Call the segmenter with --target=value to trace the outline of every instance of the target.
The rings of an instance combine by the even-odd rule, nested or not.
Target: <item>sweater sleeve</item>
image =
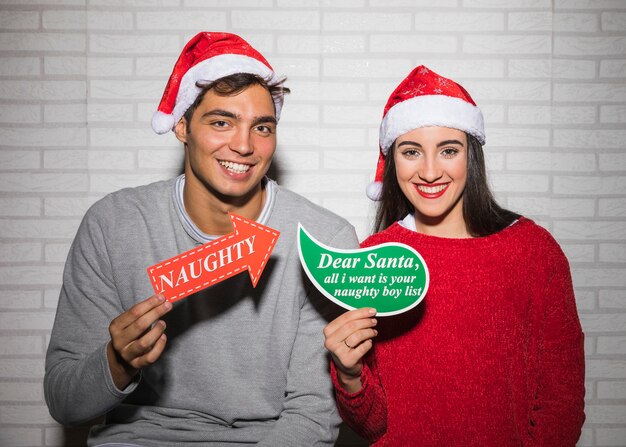
[[[327,323],[327,318],[335,310],[334,305],[315,290],[310,290],[301,309],[297,333],[290,358],[283,410],[273,428],[257,445],[262,447],[293,446],[332,447],[337,437],[341,420],[338,414],[333,397],[333,388],[329,377],[327,355],[324,346],[323,329]],[[336,234],[330,245],[342,248],[352,248],[359,245],[353,226],[346,226]]]
[[[380,382],[376,365],[375,352],[372,352],[365,357],[361,378],[362,389],[355,393],[349,393],[342,388],[338,381],[336,367],[331,360],[331,375],[333,382],[339,414],[346,423],[355,433],[371,442],[376,441],[385,434],[387,427],[387,405],[385,393]]]
[[[530,398],[531,404],[529,423],[529,432],[532,446],[574,446],[579,438],[585,417],[584,410],[584,357],[583,334],[578,317],[569,267],[566,257],[559,248],[554,257],[544,259],[551,267],[544,293],[540,300],[546,304],[540,310],[539,325],[532,330],[541,335],[536,339],[537,364],[535,392]]]
[[[76,425],[100,416],[121,402],[137,386],[134,381],[123,391],[116,388],[111,377],[106,354],[106,346],[109,340],[108,327],[113,318],[123,312],[113,280],[107,254],[105,236],[92,208],[85,216],[70,250],[65,268],[56,316],[47,352],[44,382],[45,397],[52,417],[63,425]]]

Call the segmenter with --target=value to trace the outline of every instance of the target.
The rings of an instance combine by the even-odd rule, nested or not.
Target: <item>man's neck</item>
[[[211,235],[220,235],[227,234],[233,231],[229,212],[236,214],[251,220],[256,220],[261,213],[265,202],[265,188],[260,184],[245,197],[239,198],[220,197],[212,191],[208,190],[203,184],[193,177],[186,177],[183,190],[183,198],[185,210],[193,222],[203,233]]]

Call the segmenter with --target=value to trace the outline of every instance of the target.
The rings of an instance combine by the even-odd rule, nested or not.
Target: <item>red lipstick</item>
[[[435,199],[441,197],[446,191],[450,183],[423,184],[414,184],[414,186],[419,195],[427,199]]]

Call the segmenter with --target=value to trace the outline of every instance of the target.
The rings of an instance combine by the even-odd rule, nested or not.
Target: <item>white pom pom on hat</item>
[[[481,144],[485,144],[484,119],[480,110],[468,92],[460,85],[452,80],[441,76],[421,64],[412,70],[391,94],[385,107],[379,133],[379,155],[375,179],[366,189],[367,196],[374,201],[380,200],[384,167],[384,161],[390,147],[399,136],[418,128],[433,126],[441,126],[461,130],[477,138]]]
[[[366,189],[366,194],[369,199],[373,201],[377,201],[381,200],[383,175],[385,164],[383,152],[379,150],[379,156],[377,164],[375,177],[375,181],[369,184]]]
[[[239,73],[248,73],[258,75],[270,83],[279,81],[272,67],[262,55],[243,39],[235,34],[225,33],[201,32],[194,36],[184,47],[173,69],[158,107],[152,118],[151,126],[156,133],[163,134],[173,129],[185,112],[193,103],[202,90],[195,84],[200,81],[211,82],[226,76]],[[283,97],[273,97],[276,111],[276,118],[279,119],[283,101]]]
[[[176,121],[172,114],[167,114],[158,110],[153,113],[151,124],[152,129],[158,134],[163,134],[174,128]]]

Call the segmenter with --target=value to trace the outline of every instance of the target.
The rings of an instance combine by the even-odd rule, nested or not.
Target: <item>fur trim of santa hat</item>
[[[279,81],[272,67],[262,55],[243,39],[235,34],[218,32],[200,32],[191,39],[184,47],[173,69],[158,107],[152,118],[151,126],[157,134],[164,134],[173,129],[185,112],[194,102],[202,90],[195,84],[200,81],[209,83],[226,76],[239,73],[248,73],[257,75],[270,83]],[[283,102],[282,96],[273,98],[278,121]]]
[[[470,95],[463,87],[452,80],[441,76],[421,64],[414,69],[398,86],[391,95],[385,107],[379,133],[379,155],[375,179],[366,189],[367,196],[374,201],[380,200],[384,167],[384,161],[389,149],[398,137],[417,128],[436,126],[458,129],[476,137],[481,144],[485,144],[484,120],[481,112]]]

